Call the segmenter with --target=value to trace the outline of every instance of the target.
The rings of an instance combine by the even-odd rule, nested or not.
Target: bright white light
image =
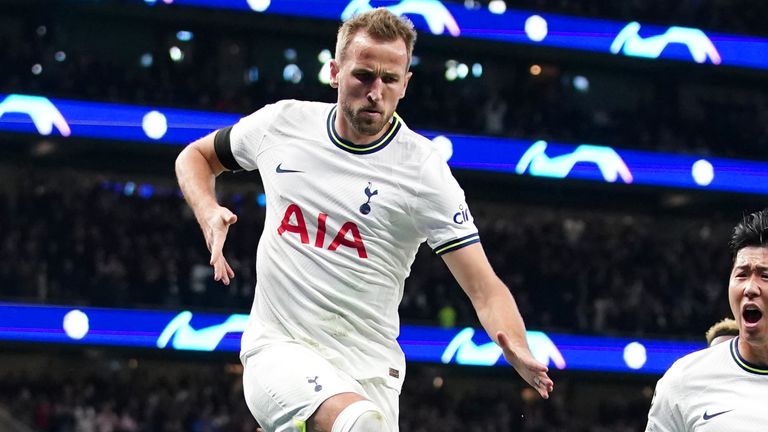
[[[578,75],[574,77],[572,82],[575,89],[582,92],[587,92],[589,89],[589,81],[586,77],[579,75]]]
[[[39,75],[42,73],[43,69],[41,65],[39,64],[34,64],[31,69],[31,72],[35,75]]]
[[[453,154],[453,146],[451,140],[445,136],[439,135],[432,139],[432,141],[436,146],[440,155],[443,156],[444,161],[449,161]]]
[[[303,74],[300,68],[295,64],[288,64],[283,71],[283,76],[284,80],[292,83],[297,84],[303,79]]]
[[[692,176],[694,180],[698,185],[702,186],[706,186],[710,185],[714,178],[714,169],[711,163],[704,159],[700,159],[695,162],[692,166]]]
[[[247,2],[250,8],[254,11],[259,12],[263,12],[270,6],[271,2],[270,0],[247,0]]]
[[[79,310],[75,309],[68,312],[63,319],[63,328],[68,337],[75,340],[79,340],[86,336],[89,330],[89,319],[86,314]]]
[[[325,62],[318,74],[318,81],[323,84],[328,85],[326,84],[330,84],[330,61],[326,61],[328,62]]]
[[[457,71],[455,67],[448,67],[445,72],[445,77],[447,81],[455,81],[457,78]]]
[[[142,55],[140,59],[140,63],[143,67],[147,68],[153,65],[153,55],[150,53],[146,53]]]
[[[491,0],[488,5],[488,8],[491,13],[496,14],[503,14],[506,10],[507,6],[504,0]]]
[[[297,52],[295,49],[291,48],[286,48],[283,53],[285,60],[289,61],[290,62],[294,62],[297,58]]]
[[[476,78],[478,78],[482,76],[483,72],[483,66],[479,63],[474,63],[472,66],[472,75]]]
[[[332,54],[330,50],[328,49],[323,49],[318,55],[318,61],[322,63],[326,63],[330,60],[332,59]]]
[[[57,51],[54,55],[54,59],[59,62],[62,62],[66,60],[66,53],[63,51]]]
[[[192,32],[188,31],[180,31],[178,32],[177,32],[176,36],[179,41],[187,42],[193,39],[194,36]]]
[[[457,76],[460,80],[466,78],[469,72],[469,68],[466,64],[462,63],[460,63],[456,68]]]
[[[169,50],[169,54],[171,59],[175,62],[179,62],[183,60],[184,56],[183,52],[180,48],[176,46],[172,46]]]
[[[542,17],[538,15],[532,15],[526,19],[525,24],[525,30],[526,34],[532,41],[539,42],[543,40],[547,36],[548,32],[548,25],[546,20]]]
[[[166,116],[159,111],[153,110],[144,115],[142,122],[142,127],[145,133],[149,138],[157,140],[164,136],[168,129]]]
[[[641,344],[637,342],[632,342],[625,346],[623,356],[624,360],[628,367],[636,370],[642,368],[645,364],[647,360],[647,355],[646,348]]]

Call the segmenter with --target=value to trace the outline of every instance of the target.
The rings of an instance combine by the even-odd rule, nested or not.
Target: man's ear
[[[400,98],[401,99],[405,96],[406,92],[410,79],[412,76],[412,72],[409,71],[405,74],[404,79],[404,84],[403,89],[401,93]]]
[[[340,67],[335,58],[330,61],[330,86],[333,88],[338,88],[339,83],[339,79]]]

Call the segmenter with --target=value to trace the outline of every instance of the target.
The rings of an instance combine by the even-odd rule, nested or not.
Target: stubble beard
[[[389,122],[390,116],[383,115],[380,121],[369,121],[358,114],[366,108],[361,108],[356,112],[349,104],[343,103],[341,105],[342,113],[355,132],[361,135],[370,136],[375,136],[384,129],[385,125]]]

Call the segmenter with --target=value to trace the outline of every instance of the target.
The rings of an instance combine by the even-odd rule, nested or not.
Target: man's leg
[[[322,403],[308,421],[309,432],[392,432],[396,430],[388,423],[385,415],[379,407],[359,394],[355,393],[342,393],[329,398]]]

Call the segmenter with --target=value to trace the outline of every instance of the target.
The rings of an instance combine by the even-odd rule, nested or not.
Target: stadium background
[[[240,215],[225,248],[238,276],[229,288],[211,282],[202,235],[175,188],[172,165],[180,146],[5,131],[0,136],[0,302],[248,313],[255,279],[255,252],[263,221],[258,174],[223,175],[219,182],[220,197]],[[465,189],[491,263],[515,295],[529,329],[572,334],[701,342],[706,328],[727,314],[728,229],[747,211],[766,207],[763,195],[537,177],[453,169]],[[604,145],[622,149],[763,161],[768,143],[768,97],[763,70],[645,58],[433,35],[420,30],[413,81],[398,111],[411,128],[457,134]],[[245,114],[277,99],[294,98],[333,101],[336,93],[318,80],[323,49],[332,49],[337,21],[182,6],[165,2],[90,0],[86,1],[2,1],[0,19],[0,93]],[[15,431],[253,430],[255,426],[242,399],[236,354],[2,342],[0,353],[0,429]],[[401,431],[642,431],[657,374],[553,370],[556,388],[549,402],[540,401],[509,368],[448,365],[410,362],[401,404]],[[620,3],[530,0],[506,3],[510,9],[712,30],[720,33],[765,36],[764,6],[743,2],[696,1]],[[419,252],[400,307],[402,323],[449,327],[478,326],[468,301],[438,258],[425,248]],[[487,2],[454,2],[469,9],[490,7]]]

